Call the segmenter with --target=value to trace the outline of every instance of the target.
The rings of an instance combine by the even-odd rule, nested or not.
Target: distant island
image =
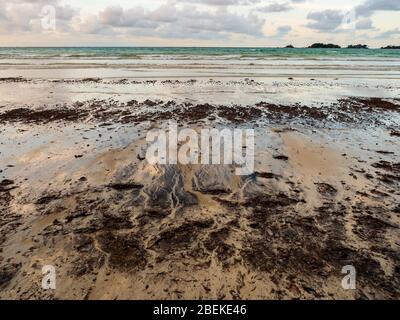
[[[383,47],[380,49],[400,49],[400,46],[385,46],[387,47]]]
[[[367,45],[358,44],[356,45],[350,45],[346,48],[351,49],[369,49]]]
[[[327,44],[323,43],[315,43],[307,47],[303,47],[301,48],[321,49],[342,49],[342,47],[336,44],[328,43]],[[343,47],[343,49],[370,49],[368,45],[364,44],[351,44],[346,47]],[[400,49],[400,46],[387,45],[389,46],[381,47],[381,49]],[[283,47],[281,48],[288,49],[294,49],[295,47],[291,44],[290,44]]]
[[[338,49],[341,48],[339,45],[331,44],[315,43],[308,47],[311,48],[334,48]]]

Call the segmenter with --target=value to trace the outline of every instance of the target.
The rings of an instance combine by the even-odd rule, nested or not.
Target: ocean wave
[[[0,48],[0,60],[9,59],[79,59],[86,60],[97,59],[102,60],[104,59],[115,60],[131,59],[138,60],[142,59],[151,60],[288,60],[292,59],[305,60],[337,60],[360,61],[374,61],[381,59],[387,59],[393,61],[400,61],[400,50],[390,50],[372,49],[368,50],[346,49],[337,49],[333,50],[325,49],[296,49],[262,48],[101,48],[92,48]]]

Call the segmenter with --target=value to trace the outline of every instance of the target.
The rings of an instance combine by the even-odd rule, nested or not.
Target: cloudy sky
[[[344,45],[351,43],[364,43],[374,47],[390,44],[400,45],[400,0],[337,0],[333,1],[323,0],[112,0],[0,0],[0,46],[193,46],[280,46],[291,44],[298,46],[305,46],[315,42],[332,42]]]

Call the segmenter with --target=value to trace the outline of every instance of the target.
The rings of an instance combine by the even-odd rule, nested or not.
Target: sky
[[[360,43],[375,47],[387,45],[400,45],[400,0],[245,0],[68,0],[0,0],[0,46],[222,46],[245,47],[278,47],[290,44],[300,47],[304,47],[316,42],[335,43],[343,46]]]

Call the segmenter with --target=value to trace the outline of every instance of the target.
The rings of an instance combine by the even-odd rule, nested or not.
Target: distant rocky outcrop
[[[331,44],[315,43],[308,47],[311,48],[342,48],[339,45]]]
[[[367,45],[358,44],[356,45],[350,45],[346,48],[351,49],[369,49]]]
[[[294,48],[294,46],[292,45],[288,45],[284,48]]]
[[[381,49],[400,49],[400,46],[393,46],[389,45],[391,46],[382,47]]]

